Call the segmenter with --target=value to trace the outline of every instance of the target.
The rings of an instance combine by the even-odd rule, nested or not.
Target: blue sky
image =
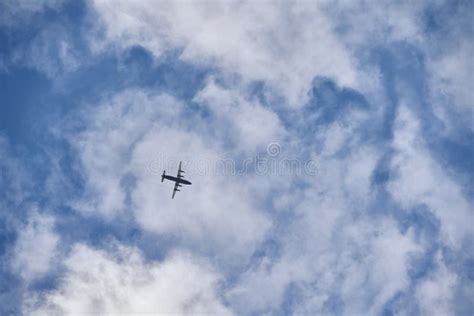
[[[430,1],[250,2],[196,2],[83,0],[8,1],[0,3],[0,314],[51,315],[108,314],[317,315],[466,315],[474,313],[474,215],[472,208],[474,193],[474,97],[473,93],[474,9],[471,1]],[[159,181],[163,169],[174,174],[180,160],[192,185],[181,190],[172,201],[172,184]]]

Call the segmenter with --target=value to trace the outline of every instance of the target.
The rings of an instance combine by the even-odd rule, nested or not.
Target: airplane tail
[[[165,171],[164,169],[162,176],[161,182],[163,182],[164,181]]]

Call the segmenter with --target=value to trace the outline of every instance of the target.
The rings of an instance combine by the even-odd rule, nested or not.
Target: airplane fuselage
[[[181,160],[178,168],[178,172],[176,177],[168,175],[166,175],[166,170],[164,170],[162,175],[161,182],[163,182],[165,178],[166,179],[175,182],[173,190],[172,199],[174,198],[175,194],[175,193],[181,191],[178,189],[184,185],[189,185],[193,184],[190,181],[184,180],[184,176],[181,174],[185,172],[181,169],[182,164]]]
[[[176,182],[180,184],[191,185],[192,183],[184,179],[177,177],[175,177],[167,175],[163,175],[162,177],[169,180]]]

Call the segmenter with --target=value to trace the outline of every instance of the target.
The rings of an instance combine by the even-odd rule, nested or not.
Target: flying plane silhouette
[[[175,193],[181,190],[177,189],[183,185],[191,185],[192,183],[186,180],[184,180],[184,176],[181,174],[185,172],[181,169],[182,163],[181,161],[179,164],[179,168],[178,172],[177,177],[166,175],[165,170],[163,171],[161,183],[162,182],[166,179],[175,182],[174,188],[173,190],[172,199],[174,199]]]

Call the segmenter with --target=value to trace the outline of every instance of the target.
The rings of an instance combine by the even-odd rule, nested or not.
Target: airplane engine
[[[165,171],[164,169],[162,176],[161,182],[163,182],[164,181]]]

